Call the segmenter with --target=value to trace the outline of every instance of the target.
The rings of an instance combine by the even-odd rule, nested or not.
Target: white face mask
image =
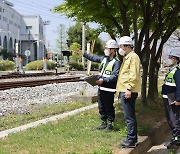
[[[125,51],[121,48],[120,47],[118,51],[121,56],[125,56]]]
[[[168,59],[167,62],[167,66],[172,66],[173,64],[172,60],[170,59]]]
[[[105,56],[109,56],[110,54],[110,53],[106,48],[104,51]]]

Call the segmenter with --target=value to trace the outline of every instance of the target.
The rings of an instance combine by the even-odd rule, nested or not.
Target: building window
[[[14,23],[14,26],[17,27],[17,25],[18,24]]]
[[[13,21],[11,20],[9,20],[9,24],[13,25]]]
[[[3,17],[3,21],[6,22],[7,22],[7,18],[5,17]]]
[[[32,26],[26,26],[26,30],[32,29]]]
[[[0,12],[2,12],[2,7],[0,7]]]

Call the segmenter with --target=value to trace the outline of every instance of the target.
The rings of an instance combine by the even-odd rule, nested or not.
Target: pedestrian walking
[[[106,42],[106,43],[104,52],[105,56],[97,56],[84,53],[84,57],[91,61],[100,63],[99,74],[96,82],[99,87],[98,90],[98,106],[100,117],[102,121],[100,125],[96,129],[100,130],[105,129],[106,131],[110,131],[113,130],[113,122],[115,118],[115,111],[113,103],[114,103],[114,95],[116,91],[116,87],[117,79],[119,71],[120,66],[120,62],[116,57],[116,51],[118,51],[118,45],[116,41],[112,39]]]
[[[172,49],[170,52],[168,59],[168,63],[167,63],[170,68],[168,73],[166,74],[163,86],[162,87],[162,95],[165,108],[166,116],[168,123],[172,133],[172,137],[171,141],[167,144],[167,148],[169,149],[175,147],[179,147],[180,145],[180,49]]]
[[[140,90],[141,81],[140,70],[140,60],[138,56],[133,50],[133,43],[132,39],[128,36],[124,36],[120,38],[119,47],[119,54],[123,56],[124,56],[122,64],[119,73],[117,84],[116,91],[119,92],[119,100],[121,101],[124,114],[124,116],[127,126],[127,138],[121,141],[121,146],[127,148],[132,147],[136,147],[138,139],[137,136],[137,125],[135,111],[135,103],[137,96],[138,98],[138,93]]]

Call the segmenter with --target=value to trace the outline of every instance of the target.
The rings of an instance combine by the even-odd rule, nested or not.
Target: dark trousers
[[[172,132],[172,136],[175,137],[176,137],[180,138],[180,106],[173,105],[169,105],[168,99],[164,98],[163,99],[164,105],[165,107],[166,117],[170,128]]]
[[[113,122],[115,118],[115,112],[113,104],[114,102],[114,94],[115,94],[114,92],[110,92],[101,90],[98,90],[98,107],[101,118],[101,120],[105,121],[107,120],[111,122]]]
[[[125,94],[124,92],[120,92],[119,96],[121,101],[124,114],[124,116],[127,126],[127,140],[130,142],[137,142],[137,124],[135,112],[135,102],[138,95],[138,93],[133,93],[131,94],[131,98],[129,99],[125,99],[124,94]]]

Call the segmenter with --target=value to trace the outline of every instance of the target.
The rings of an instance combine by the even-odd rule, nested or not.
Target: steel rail
[[[2,75],[1,74],[0,79],[7,79],[18,78],[33,77],[49,76],[54,75],[60,75],[65,74],[65,72],[61,72],[56,74],[57,73],[50,72],[46,72],[44,73],[35,73],[21,74],[14,74]]]
[[[10,82],[1,82],[0,85],[0,90],[4,90],[13,88],[26,87],[31,87],[43,85],[47,84],[58,83],[73,82],[85,81],[82,79],[79,78],[81,77],[67,77],[65,78],[51,79],[35,80],[22,81]]]

